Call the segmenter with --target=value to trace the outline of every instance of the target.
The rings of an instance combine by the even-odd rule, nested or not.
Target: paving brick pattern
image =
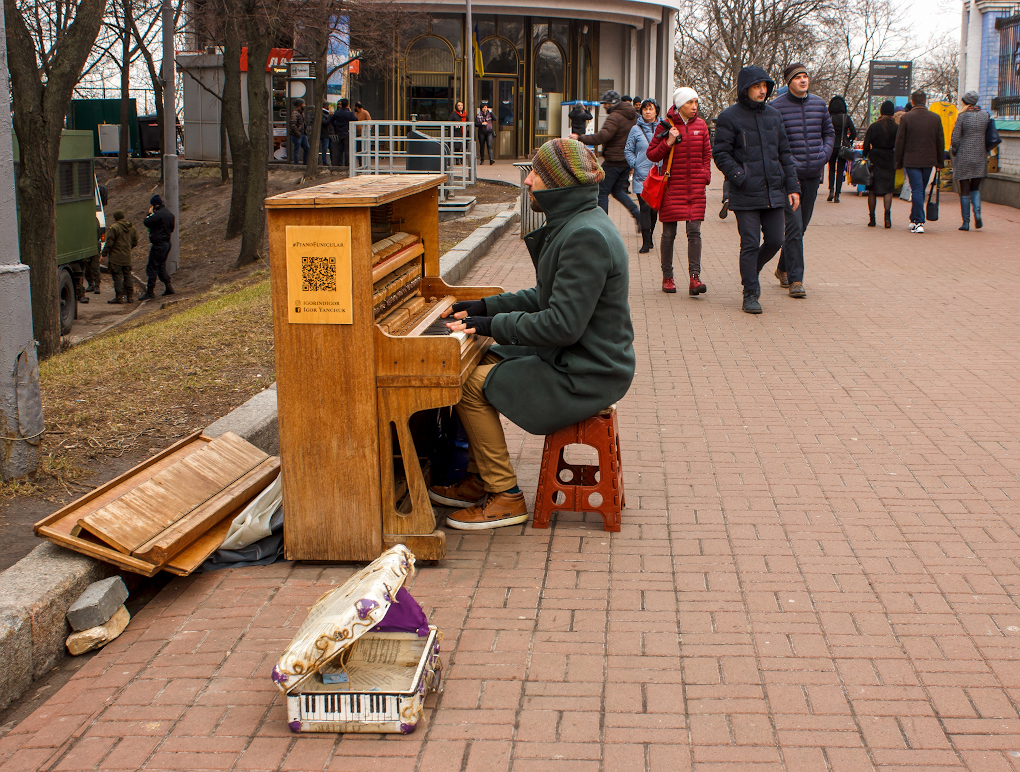
[[[820,201],[808,241],[807,300],[789,299],[766,272],[760,317],[741,314],[734,218],[720,222],[712,207],[705,228],[705,297],[662,294],[656,254],[640,255],[622,208],[612,210],[632,249],[632,297],[639,374],[619,410],[628,507],[620,534],[605,534],[597,517],[560,514],[547,532],[524,526],[467,535],[451,532],[448,559],[419,571],[412,590],[445,634],[446,690],[429,700],[426,720],[414,736],[291,735],[269,671],[314,599],[352,573],[352,566],[280,565],[207,574],[175,581],[57,694],[0,742],[0,770],[187,769],[461,772],[568,772],[960,770],[991,772],[1020,769],[1020,611],[1013,596],[1018,586],[1020,432],[1016,303],[1018,212],[986,205],[984,232],[956,232],[955,197],[945,196],[942,220],[921,237],[906,233],[906,205],[896,202],[895,230],[866,229],[864,202],[847,194],[839,206]],[[507,235],[466,281],[527,285],[532,268],[518,238]],[[508,434],[526,493],[534,496],[542,440],[511,428]]]

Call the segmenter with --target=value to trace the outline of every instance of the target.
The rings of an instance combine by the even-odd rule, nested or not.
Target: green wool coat
[[[132,250],[138,243],[138,236],[132,224],[126,220],[116,220],[107,229],[105,243],[102,254],[109,257],[109,265],[131,266]]]
[[[548,434],[589,417],[621,399],[629,389],[635,372],[634,335],[628,299],[629,279],[627,250],[617,228],[597,203],[598,187],[590,184],[535,192],[534,196],[546,213],[546,225],[527,235],[525,241],[535,265],[537,283],[534,288],[484,298],[488,315],[493,316],[491,334],[497,344],[491,351],[505,358],[490,371],[483,386],[486,398],[502,414],[531,434]]]

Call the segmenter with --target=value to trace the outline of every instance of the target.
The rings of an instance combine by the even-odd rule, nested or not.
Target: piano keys
[[[376,558],[385,547],[404,542],[419,559],[438,560],[445,554],[445,534],[437,528],[419,455],[426,449],[416,447],[410,421],[417,412],[457,404],[464,381],[487,351],[492,340],[449,330],[442,315],[458,300],[474,300],[503,291],[498,287],[450,287],[439,276],[438,229],[438,186],[446,180],[444,174],[362,176],[277,195],[266,199],[270,246],[281,463],[285,505],[284,538],[286,558],[315,561],[364,561]],[[308,323],[309,316],[292,314],[299,248],[317,233],[320,237],[316,270],[335,265],[336,282],[321,285],[350,290],[350,323]],[[302,288],[303,299],[316,296]]]

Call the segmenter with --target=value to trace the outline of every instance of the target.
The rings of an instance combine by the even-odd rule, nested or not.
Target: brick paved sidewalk
[[[920,237],[906,232],[906,204],[895,203],[895,230],[867,229],[864,201],[847,194],[839,206],[819,201],[807,248],[806,301],[788,298],[766,268],[761,317],[741,313],[733,216],[720,222],[712,205],[704,232],[706,297],[662,294],[656,254],[637,255],[637,239],[619,207],[613,209],[632,251],[632,298],[639,372],[620,410],[628,504],[620,534],[605,534],[596,519],[562,514],[548,532],[524,526],[477,534],[450,533],[450,555],[439,567],[422,567],[412,589],[443,631],[448,680],[412,736],[292,735],[268,673],[313,600],[352,573],[352,567],[279,564],[177,579],[71,681],[0,743],[0,770],[187,769],[586,772],[749,770],[1020,770],[1020,611],[1012,595],[1019,583],[1020,329],[1015,312],[1020,212],[985,204],[985,231],[960,234],[953,195],[943,201],[943,219]],[[504,238],[467,281],[515,288],[530,281],[531,267],[516,234]],[[510,437],[526,493],[534,495],[541,440],[511,429]]]

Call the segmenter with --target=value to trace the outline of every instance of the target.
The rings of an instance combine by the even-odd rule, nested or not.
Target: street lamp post
[[[6,40],[4,20],[0,13],[0,144],[0,480],[15,479],[34,472],[38,465],[40,437],[43,425],[36,350],[33,332],[29,266],[21,263],[18,240],[12,135]],[[51,298],[43,298],[40,302],[56,302]]]

